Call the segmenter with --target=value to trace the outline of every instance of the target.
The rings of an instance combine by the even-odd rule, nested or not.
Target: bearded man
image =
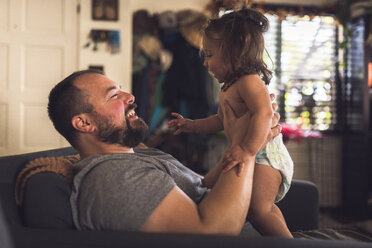
[[[184,166],[172,156],[154,148],[147,148],[141,143],[145,138],[148,127],[135,113],[135,97],[129,93],[122,91],[116,83],[97,71],[86,70],[73,73],[54,87],[49,96],[48,113],[57,131],[66,138],[73,147],[79,152],[81,159],[75,166],[75,174],[73,184],[73,192],[70,199],[75,226],[80,230],[111,230],[178,233],[205,233],[239,235],[243,230],[251,236],[259,234],[245,222],[251,199],[254,161],[247,161],[240,176],[233,170],[223,173],[219,163],[204,178]],[[239,128],[246,123],[246,120],[237,119],[227,102],[224,115],[232,127]],[[267,138],[268,140],[280,133],[280,126],[276,125],[278,121],[278,113],[273,116],[274,125]],[[274,103],[272,109],[277,110]]]

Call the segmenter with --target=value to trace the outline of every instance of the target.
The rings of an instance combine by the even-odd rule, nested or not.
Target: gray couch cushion
[[[71,187],[67,180],[62,176],[56,173],[50,172],[44,172],[33,175],[26,184],[22,208],[24,224],[29,227],[38,228],[70,229],[74,228],[74,227],[69,199],[71,192]]]
[[[10,248],[14,247],[13,245],[13,241],[10,234],[9,229],[8,223],[4,215],[2,206],[0,201],[0,247],[5,248]]]

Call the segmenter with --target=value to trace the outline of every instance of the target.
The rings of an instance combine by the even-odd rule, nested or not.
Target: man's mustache
[[[126,111],[133,110],[131,109],[136,109],[137,108],[137,104],[135,103],[128,105],[128,106]]]

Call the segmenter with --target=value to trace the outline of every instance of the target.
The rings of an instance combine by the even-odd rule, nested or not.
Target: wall
[[[191,0],[185,1],[163,0],[119,0],[119,21],[96,21],[91,19],[91,0],[80,0],[79,36],[79,52],[78,57],[79,63],[79,69],[87,69],[91,65],[100,65],[104,66],[105,72],[110,78],[122,86],[123,91],[131,92],[131,84],[132,44],[132,14],[139,9],[146,9],[151,13],[159,13],[167,10],[194,9],[201,10],[210,0]],[[106,49],[105,44],[100,44],[97,51],[93,51],[91,46],[88,48],[83,48],[89,40],[88,36],[91,29],[97,29],[120,30],[121,46],[121,52],[117,54],[110,54]]]
[[[170,10],[177,11],[183,9],[188,9],[203,10],[206,5],[211,1],[209,0],[189,0],[185,1],[169,0],[158,0],[154,1],[150,0],[132,0],[132,10],[133,12],[140,9],[146,9],[151,13],[159,13],[163,11]]]
[[[81,11],[79,21],[79,52],[78,57],[79,63],[79,69],[87,69],[89,65],[104,65],[106,73],[109,77],[122,86],[123,90],[130,92],[131,90],[132,32],[132,13],[140,9],[145,9],[152,13],[159,13],[163,11],[170,10],[177,11],[183,9],[189,9],[202,10],[211,0],[189,0],[185,1],[171,0],[119,0],[119,21],[93,21],[91,18],[91,0],[80,0]],[[91,48],[83,48],[88,41],[88,36],[91,29],[118,29],[121,33],[121,53],[113,55],[107,52],[104,44],[100,45],[98,51],[94,52]],[[336,0],[314,0],[310,1],[306,0],[269,0],[264,3],[299,5],[317,5],[319,6],[336,2]]]
[[[337,2],[337,0],[296,0],[271,0],[265,1],[259,0],[255,0],[255,2],[261,2],[273,4],[284,5],[282,4],[290,5],[294,5],[313,6],[324,6],[331,5]]]
[[[132,31],[131,6],[129,0],[120,0],[119,5],[119,21],[93,21],[91,17],[91,0],[81,0],[80,4],[79,39],[79,69],[87,69],[89,65],[100,65],[104,66],[105,73],[113,80],[122,86],[123,90],[130,92],[131,78],[131,63],[132,59],[131,54],[131,35]],[[116,54],[112,54],[106,50],[105,44],[100,44],[97,51],[92,51],[92,46],[88,48],[84,48],[84,45],[89,41],[88,37],[91,29],[97,29],[120,30],[121,48],[121,52]]]

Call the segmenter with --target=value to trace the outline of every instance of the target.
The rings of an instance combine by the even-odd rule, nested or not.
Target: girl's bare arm
[[[171,113],[176,119],[171,120],[167,123],[170,128],[174,128],[178,129],[173,133],[177,135],[182,132],[189,133],[214,133],[223,130],[223,126],[222,122],[218,116],[219,115],[213,115],[203,119],[198,119],[194,120],[183,118],[183,116],[177,113]]]

